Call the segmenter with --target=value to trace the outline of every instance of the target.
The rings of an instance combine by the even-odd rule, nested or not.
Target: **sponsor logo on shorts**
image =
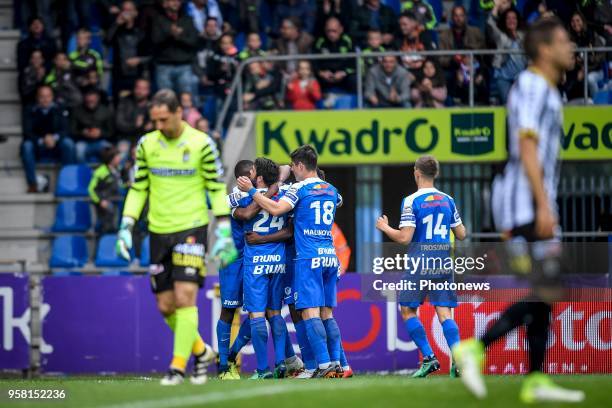
[[[192,267],[189,267],[185,268],[185,274],[189,276],[194,276],[196,273],[196,269]]]
[[[235,306],[233,307],[241,305],[240,304],[240,301],[238,300],[224,300],[223,302],[223,306],[230,307]]]
[[[150,275],[156,275],[161,273],[164,272],[164,265],[162,264],[151,264],[149,267],[149,271]]]

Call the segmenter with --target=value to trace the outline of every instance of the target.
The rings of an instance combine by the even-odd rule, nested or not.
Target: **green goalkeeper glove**
[[[229,220],[222,220],[217,222],[216,230],[215,231],[216,241],[212,249],[211,254],[214,261],[218,264],[220,268],[224,268],[236,260],[238,256],[238,254],[233,241],[231,227]]]
[[[130,255],[130,251],[132,247],[132,229],[135,222],[133,218],[127,217],[123,217],[121,223],[117,238],[116,247],[116,251],[118,255],[125,259],[129,261],[131,257]]]

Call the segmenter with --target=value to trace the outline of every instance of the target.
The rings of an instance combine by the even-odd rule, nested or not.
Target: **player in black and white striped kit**
[[[584,392],[565,389],[554,384],[542,371],[548,337],[551,304],[559,293],[554,289],[558,284],[562,267],[556,195],[560,167],[559,154],[562,132],[562,101],[557,86],[565,71],[572,68],[573,46],[562,23],[556,19],[543,19],[531,26],[526,34],[524,48],[531,62],[530,67],[519,75],[509,94],[508,105],[509,159],[503,175],[495,180],[493,188],[493,210],[496,227],[504,234],[512,258],[528,261],[523,263],[513,262],[523,269],[514,271],[528,275],[534,289],[528,297],[510,306],[480,339],[465,340],[453,348],[453,355],[459,367],[464,384],[479,398],[486,396],[486,388],[481,374],[484,349],[520,325],[526,325],[529,350],[529,374],[525,377],[519,397],[525,403],[548,401],[579,402],[584,399]]]

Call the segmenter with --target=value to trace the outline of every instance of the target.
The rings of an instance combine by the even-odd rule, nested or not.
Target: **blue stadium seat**
[[[91,211],[89,203],[84,201],[70,200],[58,203],[56,210],[55,221],[51,229],[52,232],[87,232],[91,227]]]
[[[358,105],[357,99],[357,95],[353,94],[342,94],[337,96],[334,105],[332,109],[336,110],[349,109],[355,109]]]
[[[84,266],[87,263],[88,257],[87,243],[85,237],[81,236],[71,236],[60,236],[55,238],[52,245],[52,251],[49,266],[52,268],[76,268]]]
[[[148,267],[150,264],[150,237],[148,234],[143,240],[142,242],[140,256],[140,266],[143,267]]]
[[[105,234],[99,240],[95,260],[95,265],[98,267],[125,267],[129,266],[129,261],[126,260],[117,255],[115,248],[117,238],[115,234]]]
[[[55,194],[58,197],[79,197],[88,196],[88,185],[92,176],[92,170],[88,166],[80,164],[82,165],[67,165],[62,168],[59,174]]]
[[[245,46],[246,42],[246,37],[245,33],[241,32],[237,34],[234,40],[234,45],[235,45],[239,52],[243,50]]]
[[[603,105],[612,104],[612,91],[607,91],[603,90],[605,91],[600,91],[595,94],[593,98],[593,103],[599,105]]]
[[[393,10],[396,14],[400,14],[401,2],[401,0],[383,0],[382,3],[393,9]]]

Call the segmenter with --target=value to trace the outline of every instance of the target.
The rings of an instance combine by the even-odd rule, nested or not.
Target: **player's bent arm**
[[[542,172],[542,168],[539,161],[537,149],[538,147],[538,141],[537,137],[533,137],[532,133],[526,132],[521,134],[519,142],[520,158],[531,188],[532,193],[536,204],[539,208],[548,205],[543,183]]]
[[[138,220],[144,207],[148,197],[150,180],[149,179],[149,171],[146,159],[144,148],[141,141],[137,147],[136,156],[136,169],[135,178],[129,190],[124,204],[123,217],[129,217]]]
[[[260,207],[269,213],[274,216],[278,216],[286,213],[292,210],[293,208],[291,204],[285,200],[274,201],[269,198],[258,192],[252,196],[254,201],[261,206]]]
[[[462,241],[467,237],[466,227],[462,224],[459,225],[451,228],[456,239]]]
[[[382,231],[393,241],[400,244],[406,245],[411,243],[414,233],[416,227],[403,227],[399,229],[395,229],[388,225],[386,225]]]
[[[284,228],[274,233],[266,235],[261,235],[251,231],[246,233],[245,234],[245,238],[248,244],[253,245],[257,245],[276,242],[283,242],[293,237],[293,227],[291,223],[287,228]]]
[[[234,218],[243,221],[247,221],[253,218],[261,211],[261,207],[253,200],[248,206],[243,208],[239,207],[234,209],[232,214]],[[275,184],[266,191],[265,196],[269,198],[273,197],[278,191],[278,185]]]

